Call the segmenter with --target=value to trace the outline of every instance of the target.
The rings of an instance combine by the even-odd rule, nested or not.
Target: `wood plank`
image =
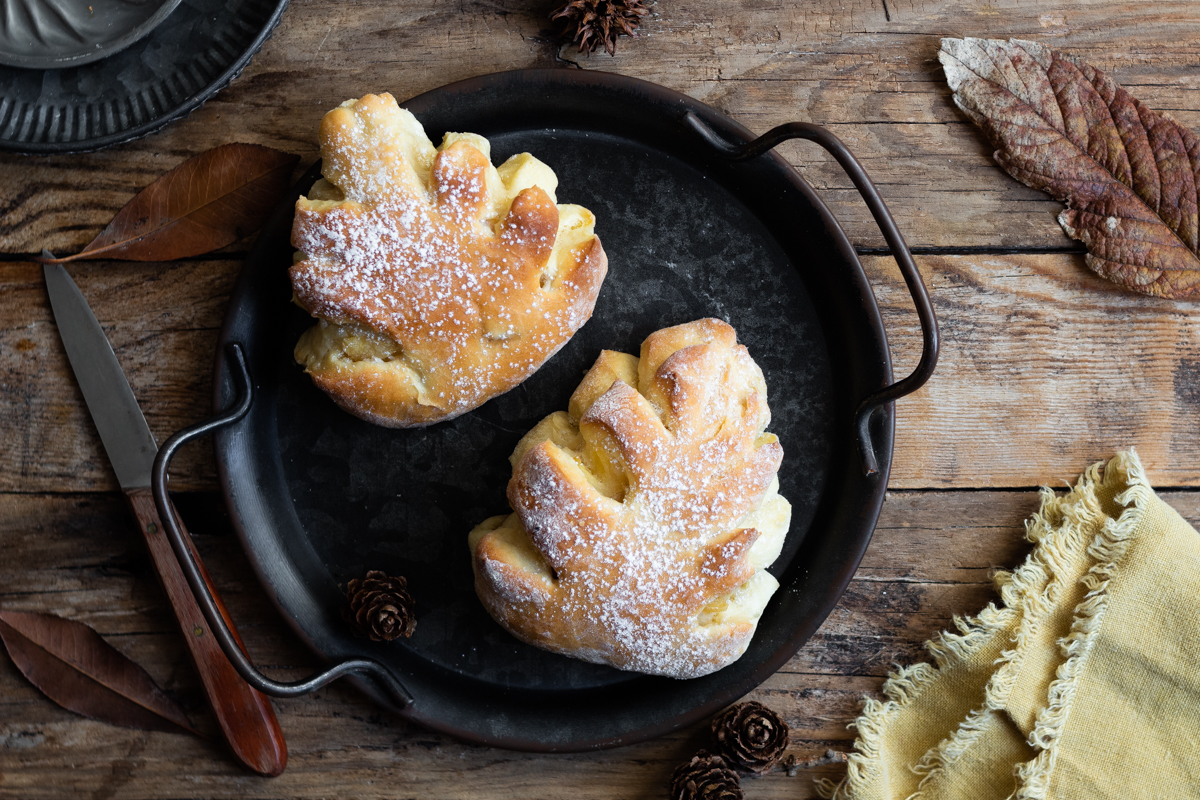
[[[986,142],[951,104],[936,57],[940,36],[1029,37],[1074,52],[1110,72],[1153,108],[1167,110],[1186,125],[1200,129],[1200,83],[1195,76],[1200,15],[1194,3],[1036,3],[1014,0],[978,5],[946,0],[922,0],[907,4],[862,0],[795,4],[779,1],[743,3],[734,14],[719,0],[657,5],[638,41],[623,41],[615,59],[603,54],[581,58],[566,46],[560,53],[585,67],[651,79],[715,105],[758,132],[794,118],[826,122],[849,144],[875,178],[911,244],[919,246],[1070,247],[1053,219],[1059,205],[1007,177],[992,163]],[[157,135],[99,153],[43,158],[0,156],[6,179],[0,187],[0,252],[78,251],[137,190],[191,154],[228,141],[256,142],[299,153],[305,166],[315,158],[316,125],[324,112],[345,98],[385,89],[404,99],[452,81],[500,70],[553,66],[558,56],[544,2],[470,3],[311,0],[291,4],[275,34],[241,77],[201,109]],[[792,143],[782,151],[822,193],[857,245],[883,245],[865,207],[835,164],[812,145]]]
[[[123,367],[151,429],[160,444],[170,433],[211,415],[211,371],[218,330],[240,262],[216,260],[145,264],[102,262],[71,265],[69,269],[105,331]],[[0,455],[0,486],[10,491],[64,491],[118,487],[66,357],[48,301],[40,265],[24,262],[0,262],[0,406],[0,426],[11,439]],[[204,487],[215,488],[215,467],[210,446],[201,443],[184,449],[177,460],[180,490],[195,487],[198,475]]]
[[[259,142],[302,155],[297,174],[316,157],[316,125],[324,112],[347,97],[387,89],[402,99],[459,79],[504,69],[578,64],[656,81],[717,106],[757,132],[795,118],[824,122],[855,151],[878,183],[910,243],[920,248],[1055,250],[1056,255],[932,255],[918,259],[943,323],[943,359],[929,387],[901,401],[892,486],[872,545],[847,593],[811,642],[751,696],[779,710],[793,727],[793,751],[801,760],[852,746],[848,723],[894,665],[924,658],[921,642],[994,598],[989,575],[1018,563],[1028,550],[1021,522],[1037,507],[1037,493],[1016,488],[1073,479],[1085,465],[1135,443],[1156,486],[1200,487],[1191,457],[1200,429],[1200,305],[1147,299],[1119,291],[1089,273],[1053,219],[1060,205],[1008,178],[992,161],[986,141],[953,106],[936,60],[939,36],[1030,37],[1090,59],[1149,104],[1200,130],[1200,9],[1180,0],[1159,3],[897,0],[747,0],[735,6],[711,0],[656,4],[637,41],[622,40],[619,55],[584,58],[553,43],[544,0],[447,4],[423,0],[293,0],[277,32],[243,75],[202,109],[155,136],[99,153],[50,158],[0,157],[0,451],[0,608],[50,611],[86,621],[150,671],[209,734],[216,733],[198,686],[72,378],[47,307],[39,267],[19,259],[44,247],[76,251],[140,188],[189,156],[226,141]],[[293,757],[288,772],[270,782],[244,773],[213,741],[112,728],[65,712],[42,697],[0,654],[0,797],[328,797],[662,797],[671,768],[706,743],[703,724],[639,745],[594,754],[536,756],[465,745],[384,714],[344,686],[277,704]],[[210,368],[219,324],[248,239],[207,258],[165,265],[102,263],[70,266],[106,328],[158,439],[209,414]],[[174,473],[179,505],[256,661],[283,679],[306,675],[315,661],[267,601],[230,529],[218,494],[209,446],[185,449]],[[836,165],[810,144],[789,143],[780,150],[818,190],[860,248],[883,246],[868,212]],[[915,363],[920,345],[910,301],[890,257],[867,257],[863,262],[876,290],[900,375]],[[813,797],[812,776],[840,777],[842,767],[823,765],[790,778],[781,773],[745,781],[749,797]],[[1200,491],[1162,493],[1194,525],[1200,520]]]
[[[1200,484],[1200,465],[1194,456],[1200,425],[1200,303],[1148,298],[1125,291],[1089,272],[1080,256],[988,256],[923,257],[918,262],[940,318],[943,342],[938,370],[925,388],[897,403],[898,428],[892,486],[898,488],[1062,485],[1083,466],[1135,445],[1155,486],[1194,486]],[[868,258],[863,261],[877,292],[892,343],[897,375],[907,374],[918,361],[920,342],[908,293],[891,258]]]
[[[1125,292],[1089,273],[1079,255],[921,256],[918,261],[935,303],[943,334],[942,358],[930,385],[898,403],[898,429],[891,485],[896,489],[1029,487],[1071,479],[1082,466],[1133,444],[1138,448],[1155,485],[1200,486],[1200,464],[1193,457],[1200,422],[1200,303],[1153,299]],[[199,260],[161,264],[83,263],[70,267],[113,343],[158,440],[211,414],[210,373],[218,328],[239,264],[233,260]],[[0,262],[0,407],[0,426],[11,438],[0,454],[0,491],[84,491],[116,488],[113,476],[68,366],[44,295],[40,266],[21,262]],[[892,259],[868,256],[862,260],[876,291],[892,344],[898,377],[916,364],[921,341],[910,299]],[[210,447],[202,443],[184,449],[172,474],[178,490],[215,490],[215,470]]]
[[[661,798],[672,767],[706,743],[703,724],[639,745],[591,754],[540,756],[466,745],[383,714],[347,688],[335,685],[305,698],[275,703],[292,753],[288,771],[268,781],[240,771],[217,745],[189,737],[121,730],[77,717],[56,707],[25,682],[6,657],[0,657],[0,794],[32,800],[64,796],[140,798],[180,797],[281,798],[362,797],[514,798],[555,794],[568,785],[578,798]],[[800,759],[817,758],[828,748],[847,751],[854,735],[844,727],[856,716],[862,696],[876,694],[892,665],[924,658],[919,643],[950,624],[951,615],[973,613],[995,597],[988,578],[993,569],[1015,567],[1028,552],[1021,523],[1037,506],[1036,492],[894,492],[889,495],[873,542],[848,593],[813,641],[751,696],[779,711],[793,728],[793,751]],[[181,701],[204,731],[213,730],[194,678],[119,497],[112,494],[30,495],[0,495],[0,603],[4,608],[49,611],[87,622],[138,662]],[[216,494],[181,495],[180,510],[244,634],[252,657],[276,676],[301,677],[313,662],[268,603],[226,523]],[[745,781],[749,797],[813,798],[812,776],[839,776],[837,765],[803,771],[791,779],[781,772]],[[1200,521],[1200,492],[1167,492],[1162,496],[1194,524]]]
[[[382,714],[350,690],[335,686],[303,699],[275,703],[291,749],[291,766],[281,778],[269,781],[246,776],[212,744],[188,737],[120,730],[83,719],[57,708],[26,683],[7,659],[0,656],[0,767],[5,777],[2,791],[33,800],[67,793],[142,798],[169,796],[323,797],[333,792],[361,797],[515,797],[533,783],[547,788],[571,783],[583,797],[658,797],[673,766],[704,744],[702,725],[640,745],[595,754],[536,756],[463,745]],[[921,657],[917,643],[948,623],[951,614],[968,612],[992,598],[987,575],[994,566],[1013,566],[1025,552],[1020,522],[1036,499],[1029,493],[891,494],[877,536],[849,593],[816,638],[753,696],[782,713],[794,729],[794,752],[801,758],[817,757],[827,748],[848,749],[852,735],[845,729],[864,692],[876,692],[892,662]],[[120,497],[110,494],[32,495],[0,494],[0,602],[6,608],[50,611],[89,623],[139,663],[180,700],[205,731],[213,730],[198,688]],[[181,495],[179,506],[255,660],[277,675],[300,677],[313,662],[267,602],[227,525],[217,495]],[[754,797],[812,797],[809,772],[790,778],[780,773],[753,780]],[[836,775],[836,766],[817,771]]]

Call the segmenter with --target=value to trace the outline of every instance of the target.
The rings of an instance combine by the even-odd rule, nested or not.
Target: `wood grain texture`
[[[186,797],[422,797],[448,798],[557,796],[563,786],[580,798],[660,798],[672,767],[704,743],[702,725],[640,745],[600,753],[554,756],[528,755],[465,745],[388,716],[338,684],[302,699],[276,703],[291,752],[289,771],[270,781],[247,776],[212,744],[184,737],[123,731],[78,718],[55,707],[28,685],[6,658],[0,661],[0,796],[32,799],[64,796],[139,798]],[[1037,504],[1031,492],[890,493],[874,541],[850,590],[817,636],[753,696],[779,711],[793,728],[792,752],[803,759],[850,747],[853,732],[845,730],[864,693],[875,693],[892,664],[922,658],[920,642],[949,624],[951,614],[973,612],[994,597],[988,577],[994,568],[1015,566],[1026,552],[1021,521]],[[91,624],[179,699],[198,726],[211,733],[215,727],[174,626],[118,495],[89,493],[48,496],[0,495],[0,600],[5,608],[46,610]],[[219,495],[181,495],[178,504],[245,639],[251,657],[276,676],[299,678],[315,665],[267,601],[227,524]],[[780,772],[746,782],[751,797],[811,797],[811,770],[790,778]],[[835,776],[836,766],[815,771]],[[1187,508],[1200,516],[1200,501]]]
[[[1200,14],[1193,2],[1136,3],[1006,0],[982,4],[953,0],[821,0],[799,4],[777,0],[693,0],[657,4],[636,41],[622,41],[617,56],[578,57],[570,47],[560,48],[565,61],[653,80],[719,107],[757,132],[793,118],[826,123],[857,153],[882,190],[911,244],[922,246],[1072,246],[1052,219],[1059,205],[1004,175],[990,160],[991,148],[951,103],[936,58],[939,36],[1032,37],[1081,56],[1110,73],[1152,108],[1168,111],[1185,125],[1200,129],[1200,82],[1196,78]],[[0,239],[5,252],[76,251],[89,241],[135,192],[187,157],[231,140],[264,144],[301,155],[303,166],[315,159],[316,128],[322,113],[348,97],[386,90],[403,99],[455,80],[506,69],[559,65],[545,0],[482,2],[295,0],[263,50],[237,81],[198,111],[159,134],[100,153],[44,158],[0,157],[7,179],[0,188]],[[782,150],[818,188],[858,245],[882,245],[882,239],[846,177],[817,147],[791,143]]]
[[[653,80],[712,104],[758,132],[794,118],[825,123],[854,150],[878,184],[910,245],[937,250],[918,259],[943,324],[943,358],[929,386],[900,402],[892,487],[873,543],[849,591],[813,640],[753,696],[782,712],[794,730],[792,750],[801,760],[852,746],[851,722],[864,693],[877,693],[891,665],[923,658],[922,641],[994,598],[988,575],[1025,557],[1022,521],[1037,505],[1032,486],[1066,480],[1119,447],[1136,444],[1155,486],[1200,487],[1195,447],[1200,434],[1200,306],[1131,296],[1092,276],[1054,220],[1059,204],[1007,177],[991,160],[991,148],[952,103],[935,56],[942,36],[1029,37],[1083,57],[1108,72],[1146,104],[1200,130],[1200,10],[1194,3],[1049,0],[812,0],[664,0],[615,57],[580,58],[551,40],[545,0],[437,2],[430,0],[293,0],[278,30],[242,76],[200,110],[153,136],[99,153],[40,158],[0,157],[0,607],[53,612],[89,623],[149,671],[219,743],[219,736],[142,544],[138,542],[51,322],[39,268],[25,259],[45,246],[61,254],[79,250],[142,187],[190,156],[232,140],[263,144],[302,156],[296,175],[316,158],[316,125],[325,111],[348,97],[385,89],[402,98],[493,70],[580,65]],[[281,778],[250,777],[217,745],[183,737],[118,730],[71,715],[47,701],[0,656],[0,798],[394,798],[663,797],[670,770],[704,742],[699,726],[637,746],[586,755],[534,756],[468,746],[387,716],[341,685],[277,705],[292,761]],[[210,413],[210,365],[224,308],[248,240],[209,258],[166,264],[93,263],[69,268],[102,322],[158,440]],[[173,468],[177,501],[255,662],[276,678],[301,678],[316,664],[268,603],[223,516],[210,447],[186,447]],[[868,212],[837,165],[811,144],[787,143],[780,150],[819,191],[860,249],[884,245]],[[915,365],[920,347],[915,316],[892,259],[872,256],[863,260],[879,298],[899,374]],[[840,776],[840,767],[823,766],[793,778],[778,773],[745,782],[750,798],[812,798],[811,775]],[[1163,493],[1193,523],[1200,519],[1200,491]]]
[[[250,798],[520,798],[570,795],[581,800],[660,799],[672,767],[706,742],[702,724],[647,743],[599,753],[551,756],[523,754],[467,745],[411,725],[377,710],[348,688],[336,684],[310,696],[276,704],[292,755],[289,770],[271,781],[247,776],[213,744],[188,737],[120,730],[77,717],[54,706],[29,685],[6,658],[0,659],[0,796],[33,800],[68,796],[146,800],[169,797]],[[875,537],[848,592],[821,630],[784,668],[750,696],[778,710],[792,728],[791,752],[804,760],[851,747],[853,732],[846,729],[865,695],[876,695],[892,665],[924,659],[921,642],[950,625],[953,614],[973,613],[995,598],[989,579],[994,568],[1012,568],[1027,555],[1022,521],[1037,508],[1036,492],[893,492],[888,495]],[[212,733],[215,727],[139,542],[128,529],[127,512],[119,495],[90,493],[47,496],[0,494],[0,602],[5,608],[46,610],[91,624],[178,698],[200,728]],[[314,667],[314,659],[288,631],[259,587],[225,520],[217,494],[179,496],[178,503],[256,662],[276,676],[297,679]],[[837,765],[804,771],[791,778],[779,772],[745,781],[750,798],[811,798],[813,776],[839,777]],[[1165,492],[1161,495],[1194,525],[1200,524],[1200,492]]]
[[[898,429],[892,486],[910,488],[1053,486],[1072,479],[1083,466],[1135,445],[1155,486],[1197,486],[1200,480],[1195,444],[1200,435],[1200,304],[1135,296],[1087,271],[1081,255],[925,256],[917,261],[938,313],[943,339],[938,369],[924,389],[897,403]],[[899,375],[916,365],[921,350],[917,322],[898,270],[890,258],[864,259],[882,307]]]
[[[1083,466],[1130,445],[1137,445],[1153,482],[1163,486],[1200,486],[1200,461],[1191,455],[1200,436],[1200,303],[1149,298],[1122,291],[1087,270],[1080,255],[921,256],[917,260],[939,316],[943,338],[941,361],[929,385],[897,405],[898,429],[891,486],[904,489],[1031,487],[1070,479]],[[211,414],[211,364],[225,303],[240,264],[232,259],[143,265],[102,262],[70,265],[70,270],[102,322],[157,440]],[[66,361],[45,297],[38,264],[0,261],[0,412],[0,427],[11,436],[0,454],[0,491],[87,491],[116,489],[115,480]],[[892,345],[897,377],[912,369],[920,355],[920,332],[908,293],[891,257],[864,257],[864,265],[875,288]],[[211,447],[201,442],[185,449],[172,467],[173,487],[182,490],[216,489]]]
[[[220,321],[240,263],[232,261],[187,261],[143,266],[110,262],[67,266],[109,338],[158,443],[183,426],[207,417],[211,410],[211,368]],[[117,484],[67,360],[48,302],[40,265],[29,262],[0,262],[0,426],[7,440],[0,452],[0,489],[16,491],[116,490]],[[199,445],[183,449],[173,472],[182,476],[181,489],[198,484],[198,475],[215,476],[211,447]]]

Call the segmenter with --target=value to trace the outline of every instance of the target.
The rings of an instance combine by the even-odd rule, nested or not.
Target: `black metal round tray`
[[[164,502],[166,466],[178,445],[214,428],[221,484],[243,543],[268,592],[299,635],[325,660],[371,659],[367,666],[394,688],[391,698],[370,676],[354,679],[376,699],[409,719],[468,740],[517,749],[564,751],[615,746],[658,735],[709,714],[754,688],[783,665],[824,621],[848,583],[871,537],[886,488],[895,428],[890,400],[922,384],[936,360],[936,326],[914,266],[878,195],[868,194],[916,296],[928,339],[919,373],[894,385],[880,313],[855,252],[829,212],[798,174],[779,156],[755,154],[795,135],[822,141],[866,188],[870,184],[844,148],[818,126],[799,124],[773,132],[749,149],[730,146],[754,138],[746,129],[699,101],[643,81],[591,71],[539,70],[494,74],[450,85],[405,102],[436,143],[445,131],[472,131],[490,138],[494,162],[528,149],[558,172],[560,200],[592,209],[611,265],[592,318],[558,354],[520,387],[455,420],[423,429],[388,431],[344,414],[310,382],[290,355],[298,335],[314,321],[289,301],[291,205],[319,176],[319,164],[308,171],[261,234],[233,293],[216,364],[216,406],[236,411],[172,437],[160,454],[155,487]],[[478,521],[506,510],[507,457],[522,434],[565,402],[602,348],[634,352],[653,330],[707,316],[729,320],[765,373],[775,431],[785,449],[780,492],[793,503],[793,522],[782,555],[771,570],[783,584],[764,614],[753,642],[739,662],[706,677],[681,681],[622,672],[551,654],[518,642],[491,620],[475,597],[466,535]],[[380,644],[353,637],[339,617],[343,584],[372,568],[408,577],[419,623],[411,640]],[[276,695],[298,694],[324,682],[278,685],[258,674],[232,645],[226,650],[250,682]],[[239,386],[243,353],[253,384],[252,396]]]
[[[96,150],[145,136],[192,112],[237,77],[273,32],[289,0],[184,0],[146,36],[99,61],[56,69],[31,69],[15,66],[0,66],[0,153],[57,154]]]

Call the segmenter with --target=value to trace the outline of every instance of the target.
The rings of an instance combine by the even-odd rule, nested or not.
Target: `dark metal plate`
[[[192,112],[237,77],[270,36],[289,0],[181,0],[176,8],[149,33],[124,49],[92,63],[58,69],[30,69],[14,66],[0,66],[0,151],[35,154],[73,153],[99,149],[145,136]]]
[[[118,52],[146,35],[173,11],[181,0],[101,0],[66,2],[59,0],[5,0],[4,14],[0,21],[0,64],[27,68],[48,69],[87,64]]]
[[[262,233],[236,287],[220,342],[244,345],[257,395],[248,417],[215,439],[222,484],[243,541],[269,593],[302,638],[329,660],[364,654],[388,664],[416,697],[404,716],[470,740],[523,749],[564,751],[619,745],[660,734],[710,713],[752,689],[789,659],[829,613],[856,568],[876,522],[890,467],[893,425],[890,408],[877,417],[874,436],[882,471],[871,478],[862,474],[851,423],[857,403],[892,380],[879,312],[854,251],[827,210],[792,168],[774,154],[735,165],[720,158],[681,124],[690,109],[730,140],[750,139],[750,133],[717,111],[684,96],[642,81],[590,71],[540,70],[496,74],[454,84],[405,102],[437,142],[445,131],[473,131],[490,138],[495,162],[527,149],[550,165],[560,177],[559,200],[591,208],[611,265],[592,320],[530,380],[472,413],[422,430],[396,431],[371,426],[338,410],[293,363],[290,350],[312,319],[290,303],[290,203],[320,175],[314,166]],[[466,534],[482,518],[506,511],[507,458],[519,438],[547,413],[560,409],[602,348],[634,352],[653,330],[707,316],[727,319],[765,372],[775,431],[785,448],[780,490],[793,504],[793,523],[782,555],[771,570],[782,581],[744,658],[713,675],[684,682],[625,673],[551,654],[517,642],[490,619],[474,596]],[[406,575],[418,603],[418,630],[407,643],[378,644],[352,638],[338,617],[342,584],[371,568]],[[229,404],[233,390],[217,357],[217,407]]]

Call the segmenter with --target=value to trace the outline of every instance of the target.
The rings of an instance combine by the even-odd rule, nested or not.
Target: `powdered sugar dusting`
[[[295,297],[304,308],[334,324],[364,327],[399,343],[404,364],[420,381],[419,403],[437,408],[426,422],[457,415],[508,389],[530,375],[589,319],[605,270],[605,259],[589,228],[586,243],[561,256],[557,251],[560,211],[546,191],[534,186],[512,195],[486,157],[471,141],[460,137],[423,168],[422,147],[405,145],[417,135],[431,148],[419,125],[387,96],[364,98],[358,104],[334,110],[322,128],[322,153],[334,146],[337,175],[351,190],[343,201],[298,201],[292,243],[305,256],[290,270]],[[549,282],[543,276],[557,269],[564,274]],[[310,372],[321,358],[308,358]]]
[[[557,576],[556,595],[550,602],[534,605],[499,601],[488,590],[509,596],[507,588],[486,582],[481,595],[493,615],[522,638],[549,649],[626,669],[678,677],[695,677],[725,666],[744,652],[763,606],[735,618],[726,618],[718,607],[757,576],[746,556],[760,533],[737,524],[774,498],[781,447],[762,431],[769,417],[760,370],[732,340],[711,342],[703,321],[654,333],[642,352],[664,357],[647,371],[653,378],[636,389],[618,380],[578,420],[585,446],[577,451],[549,440],[530,450],[515,469],[508,495],[516,512],[503,526],[522,526]],[[584,471],[599,466],[598,460],[622,466],[629,486],[622,498],[604,496],[587,480]],[[755,586],[767,582],[769,590],[755,601],[765,604],[775,581],[762,572]],[[657,337],[673,340],[666,352],[649,345]],[[656,408],[650,397],[661,397],[664,407]],[[476,554],[488,551],[485,535]]]

